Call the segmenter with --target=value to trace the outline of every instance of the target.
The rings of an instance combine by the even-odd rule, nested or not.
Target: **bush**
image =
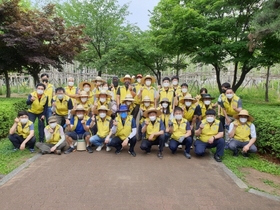
[[[266,154],[270,154],[275,157],[280,158],[280,107],[275,105],[270,105],[250,104],[246,104],[244,108],[248,110],[250,113],[255,119],[253,123],[255,124],[257,133],[257,139],[256,144],[260,153]]]
[[[12,98],[6,99],[8,98],[1,98],[0,115],[0,139],[3,138],[7,137],[10,128],[13,124],[14,119],[17,115],[18,111],[25,110],[27,110],[26,99]]]

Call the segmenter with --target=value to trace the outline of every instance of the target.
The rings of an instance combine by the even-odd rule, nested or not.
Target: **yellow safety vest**
[[[29,120],[24,126],[24,127],[21,126],[23,125],[19,122],[17,125],[16,133],[21,136],[25,139],[27,138],[27,137],[30,133],[30,128],[29,128],[31,124],[32,126],[33,122]]]
[[[54,131],[51,137],[51,139],[49,139],[48,143],[51,144],[57,144],[60,139],[61,139],[60,132],[60,127],[61,127],[58,123],[54,129]],[[46,129],[50,129],[51,128],[48,124],[48,126],[46,126]]]
[[[135,83],[135,87],[136,95],[134,98],[134,103],[136,104],[140,104],[141,103],[141,99],[137,97],[138,92],[139,92],[142,87],[142,85],[138,83]]]
[[[175,91],[175,95],[179,95],[181,92],[181,87],[179,86],[178,85],[176,91],[174,87],[171,88]]]
[[[76,101],[76,106],[81,105],[83,106],[86,111],[90,111],[89,110],[91,106],[91,105],[88,100],[86,103],[83,103],[79,100]]]
[[[41,114],[44,110],[44,105],[46,104],[47,100],[48,97],[44,94],[42,94],[40,101],[37,95],[37,92],[35,91],[31,93],[31,97],[32,95],[35,99],[30,106],[31,107],[27,110],[30,112],[36,114]],[[51,99],[52,98],[48,99],[51,100]]]
[[[63,89],[65,89],[65,93],[69,95],[75,95],[77,91],[77,87],[73,87],[75,86],[71,87],[68,86]],[[73,105],[75,103],[76,99],[74,98],[72,98],[70,97],[72,101]]]
[[[146,138],[148,139],[151,134],[155,133],[160,131],[160,118],[157,117],[153,125],[151,122],[150,122],[147,127],[146,130]],[[153,141],[158,137],[156,136],[154,136],[152,140]]]
[[[199,106],[201,107],[202,119],[206,119],[206,112],[208,109],[213,109],[213,104],[211,103],[208,107],[208,108],[207,110],[206,106],[203,101],[199,101]]]
[[[126,95],[131,94],[130,89],[129,91],[129,87],[127,90],[125,86],[121,86],[119,87],[120,91],[120,102],[121,104],[124,99],[125,99]]]
[[[237,112],[232,108],[234,107],[238,107],[238,102],[240,98],[234,94],[233,99],[232,97],[231,103],[229,102],[227,98],[224,98],[226,99],[221,102],[223,103],[226,113],[228,114],[226,115],[233,116],[237,114],[239,113]]]
[[[208,142],[209,139],[214,136],[218,134],[220,121],[216,119],[215,120],[211,126],[206,120],[202,120],[202,122],[200,123],[204,124],[204,128],[203,128],[201,133],[199,137],[200,140],[204,142]]]
[[[121,140],[125,140],[130,134],[132,131],[132,121],[133,117],[130,115],[128,115],[123,126],[122,121],[122,120],[120,116],[117,116],[116,119],[117,124],[118,122],[116,136],[118,136]]]
[[[147,107],[142,103],[140,106],[140,108],[143,112],[149,109],[150,108],[154,108],[154,103],[151,103],[150,101],[150,105],[151,106]]]
[[[167,93],[166,90],[163,88],[162,87],[159,91],[159,97],[160,95],[159,101],[162,101],[163,98],[168,98],[168,99],[171,104],[172,107],[174,100],[173,102],[174,93],[174,89],[170,88],[169,87]]]
[[[111,117],[107,116],[105,118],[103,122],[102,119],[98,116],[96,116],[97,130],[98,128],[97,134],[99,137],[104,138],[109,135],[110,129],[110,125]]]
[[[189,92],[185,93],[185,94],[181,92],[180,92],[178,96],[179,103],[178,106],[180,106],[180,107],[185,105],[183,101],[183,103],[179,102],[188,94],[191,94]]]
[[[54,95],[53,99],[56,105],[56,111],[55,109],[56,114],[64,116],[68,114],[68,102],[70,99],[69,97],[65,95],[62,100],[59,100],[56,95],[55,97]]]
[[[187,119],[190,123],[191,122],[193,118],[196,107],[195,103],[194,105],[193,103],[188,109],[188,111],[185,105],[182,105],[181,108],[184,109],[183,118]]]
[[[51,100],[53,97],[54,90],[54,86],[51,84],[49,82],[44,92],[45,95],[48,96],[49,100],[48,103],[48,107],[51,107],[52,105]]]
[[[142,97],[141,102],[142,100],[145,96],[148,96],[153,103],[155,99],[154,96],[155,88],[153,87],[148,88],[147,86],[143,86],[142,96],[141,99]]]
[[[251,131],[250,127],[252,123],[250,122],[246,122],[246,123],[242,125],[239,121],[240,120],[235,120],[234,124],[235,123],[238,122],[238,126],[236,128],[234,136],[234,139],[244,142],[246,142],[250,140],[250,137],[249,137],[251,133]]]
[[[101,107],[99,106],[103,106],[102,105],[107,107],[108,109],[109,107],[109,103],[110,102],[106,101],[102,104],[101,103],[98,98],[97,105],[97,109],[96,107],[97,110]]]
[[[177,119],[173,119],[172,121],[173,125],[173,132],[171,136],[171,138],[177,141],[188,132],[187,131],[186,129],[188,121],[187,120],[183,118],[180,123],[179,125],[176,120]]]
[[[75,131],[76,128],[78,123],[79,118],[76,116],[74,116],[74,123],[72,129],[72,131]],[[83,120],[85,120],[87,122],[88,121],[90,117],[86,115],[85,114]]]

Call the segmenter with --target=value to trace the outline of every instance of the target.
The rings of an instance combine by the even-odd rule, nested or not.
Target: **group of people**
[[[59,154],[63,153],[68,154],[74,151],[77,141],[81,140],[85,141],[87,152],[92,153],[94,145],[97,151],[101,151],[104,146],[108,152],[114,147],[116,154],[120,154],[123,148],[128,147],[128,153],[134,157],[137,156],[134,149],[138,139],[142,151],[150,154],[153,144],[158,149],[157,156],[162,159],[164,147],[168,147],[173,154],[180,148],[184,147],[184,154],[186,158],[191,159],[190,149],[194,146],[195,155],[204,156],[206,148],[217,148],[213,158],[220,163],[225,149],[233,150],[233,156],[238,156],[240,151],[245,158],[248,154],[258,151],[255,145],[256,133],[252,118],[246,110],[242,109],[242,101],[231,88],[229,83],[222,84],[222,92],[217,101],[209,94],[206,88],[201,88],[199,96],[192,97],[188,90],[188,84],[184,83],[180,84],[177,76],[163,78],[161,85],[156,88],[155,78],[149,75],[143,76],[139,74],[135,77],[126,74],[123,78],[113,77],[111,86],[99,76],[92,81],[82,81],[77,88],[73,77],[69,77],[67,86],[55,88],[49,81],[49,75],[45,73],[40,76],[42,82],[36,85],[36,90],[29,94],[26,102],[29,107],[28,111],[20,111],[11,128],[9,138],[16,150],[28,148],[34,153],[34,146],[38,147],[42,154],[54,153]],[[38,118],[39,141],[36,143],[33,123]]]

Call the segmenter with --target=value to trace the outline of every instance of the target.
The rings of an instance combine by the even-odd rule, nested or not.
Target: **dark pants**
[[[43,114],[44,113],[39,114],[35,114],[30,112],[28,112],[29,120],[33,122],[34,123],[36,119],[37,118],[38,118],[38,122],[39,138],[39,142],[44,142],[44,129],[45,127],[44,120],[41,120],[41,118]]]
[[[164,132],[166,133],[163,135],[165,135],[165,139],[164,143],[167,143],[171,135],[172,134],[168,133]]]
[[[121,150],[123,141],[117,136],[113,137],[109,143],[106,145],[110,147],[115,147],[117,151],[120,151]],[[130,145],[129,151],[131,152],[135,150],[134,149],[136,142],[136,136],[135,136],[128,141],[128,142]]]
[[[196,155],[201,156],[203,156],[206,148],[212,148],[216,147],[216,153],[214,153],[220,156],[220,157],[223,156],[224,152],[224,146],[225,142],[223,138],[219,138],[221,139],[217,139],[211,144],[210,144],[207,142],[203,142],[200,140],[196,140],[194,146],[195,144],[195,151]]]
[[[192,138],[190,137],[188,137],[184,139],[182,143],[180,143],[180,142],[173,139],[170,140],[169,145],[169,149],[173,152],[171,153],[175,153],[177,151],[178,145],[185,145],[185,151],[186,153],[190,153],[190,148],[192,144]]]
[[[234,139],[230,141],[229,145],[229,149],[233,151],[235,151],[239,149],[239,148],[241,149],[249,143],[249,141],[245,142],[242,142]],[[257,148],[254,144],[252,145],[251,145],[248,151],[248,152],[252,153],[256,153],[257,152]]]
[[[8,139],[9,137],[9,139],[12,143],[15,148],[19,149],[20,147],[20,146],[25,139],[21,136],[17,134],[12,134],[10,135],[9,135]],[[26,144],[26,146],[30,148],[30,149],[34,149],[35,144],[36,140],[35,136],[33,136]]]
[[[37,147],[43,152],[47,153],[51,153],[51,150],[50,150],[54,145],[55,147],[55,144],[45,143],[38,142],[36,143],[36,147]],[[67,145],[66,141],[63,142],[55,149],[58,150],[64,151]]]
[[[153,141],[150,141],[146,139],[143,139],[140,147],[141,149],[147,151],[145,152],[150,152],[151,150],[152,145],[159,145],[159,151],[162,152],[163,150],[164,143],[165,139],[165,135],[163,134],[159,136]]]
[[[132,115],[135,120],[136,120],[138,113],[140,109],[140,105],[137,104],[130,114]]]
[[[224,116],[220,116],[220,121],[222,124],[223,128],[225,128],[225,117]]]

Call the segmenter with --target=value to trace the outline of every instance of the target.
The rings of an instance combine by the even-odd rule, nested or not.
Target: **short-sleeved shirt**
[[[251,122],[250,129],[250,134],[252,138],[256,138],[257,137],[256,132],[255,125],[252,123]],[[229,131],[230,132],[231,132],[234,126],[234,125],[233,121],[231,124],[230,122]]]
[[[83,120],[78,119],[78,121],[75,131],[77,134],[83,134],[87,131],[85,131],[81,122]],[[92,122],[91,118],[89,118],[86,123],[86,126],[90,126],[91,120]],[[70,123],[72,125],[74,125],[74,117],[72,117]]]

